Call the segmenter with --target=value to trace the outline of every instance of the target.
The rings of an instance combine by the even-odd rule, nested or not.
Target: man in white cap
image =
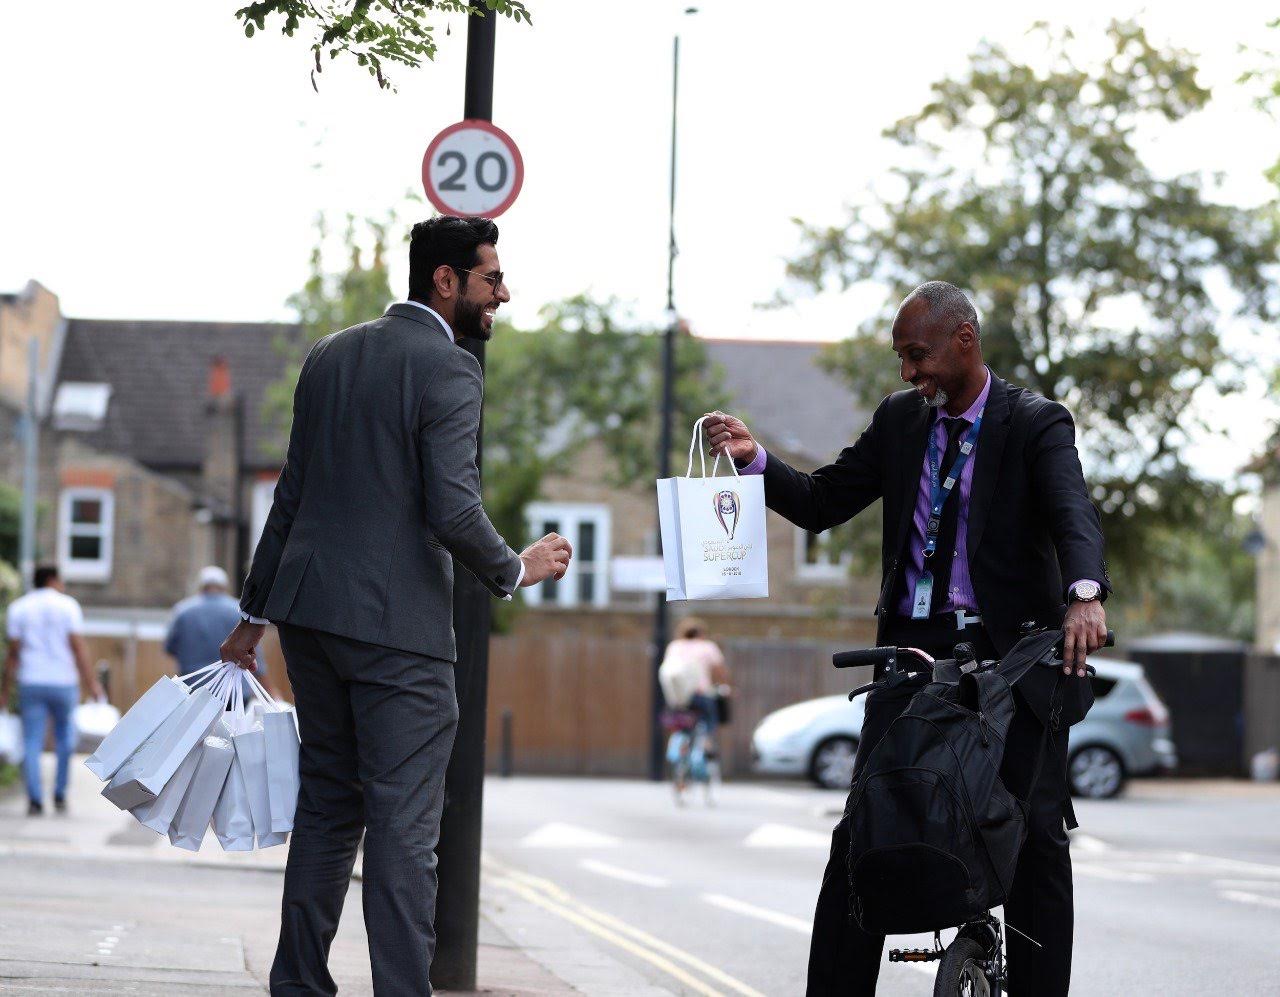
[[[165,651],[176,660],[178,675],[186,674],[220,659],[220,646],[226,635],[241,619],[237,600],[229,594],[229,580],[225,571],[215,564],[201,568],[198,577],[198,593],[175,606],[164,644]],[[256,675],[269,692],[273,692],[264,662],[260,657]],[[252,692],[246,679],[244,691],[247,698]]]

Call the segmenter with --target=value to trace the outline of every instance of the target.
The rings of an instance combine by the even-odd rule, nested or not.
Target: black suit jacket
[[[497,597],[509,596],[520,578],[520,560],[496,532],[482,508],[476,457],[483,384],[480,366],[471,354],[454,344],[436,319],[425,310],[404,303],[392,305],[382,318],[320,339],[304,362],[295,394],[293,420],[287,457],[239,605],[248,614],[451,661],[456,657],[453,627],[453,554]]]
[[[1023,625],[1060,627],[1066,607],[1066,586],[1080,579],[1094,579],[1110,590],[1099,516],[1088,495],[1075,443],[1074,423],[1065,406],[1011,384],[993,374],[985,414],[973,458],[975,463],[968,517],[967,550],[972,581],[986,629],[1001,655],[1019,639]],[[906,551],[932,415],[918,392],[910,388],[885,397],[860,438],[831,464],[806,475],[769,453],[764,473],[766,504],[797,525],[817,534],[848,520],[878,498],[883,499],[881,595],[876,609],[881,637],[897,612],[896,597],[908,562]],[[1088,684],[1082,682],[1063,718],[1069,722],[1084,714]]]

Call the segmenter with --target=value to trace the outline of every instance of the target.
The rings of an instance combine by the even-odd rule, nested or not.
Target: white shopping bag
[[[224,851],[253,851],[255,841],[253,820],[247,788],[239,766],[233,762],[229,768],[212,816],[213,829]]]
[[[187,700],[190,690],[186,684],[170,676],[165,676],[158,680],[134,705],[105,737],[85,764],[98,778],[105,781],[111,778],[131,755]]]
[[[20,718],[16,715],[7,713],[0,713],[0,759],[13,765],[18,765],[22,762],[24,750],[24,743]]]
[[[155,799],[132,809],[131,813],[143,825],[159,834],[167,834],[183,798],[190,785],[200,758],[203,745],[199,744],[192,749]]]
[[[271,836],[264,840],[260,837],[258,847],[267,847],[283,842],[279,835],[293,830],[299,786],[299,737],[295,714],[291,706],[275,701],[266,691],[254,675],[249,674],[249,681],[263,705],[262,721],[264,730],[266,771]]]
[[[196,744],[206,736],[225,708],[225,703],[201,687],[191,692],[184,702],[118,770],[101,794],[123,811],[154,800]]]
[[[234,759],[234,753],[225,724],[220,722],[216,724],[217,733],[204,738],[199,749],[199,760],[190,784],[168,830],[169,841],[175,846],[192,851],[198,851],[213,814]]]
[[[78,705],[72,712],[72,721],[76,736],[76,752],[95,751],[107,736],[115,729],[121,718],[120,711],[103,698]]]
[[[658,480],[657,485],[662,546],[669,601],[692,600],[766,598],[768,594],[767,540],[763,481],[760,475],[741,477],[730,459],[733,477],[715,477],[718,456],[710,477],[706,476],[705,453],[702,449],[702,477],[692,478],[694,449],[699,449],[702,419],[695,425],[686,477]]]

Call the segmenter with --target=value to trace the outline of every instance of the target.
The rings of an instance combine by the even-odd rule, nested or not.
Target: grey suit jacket
[[[239,605],[249,615],[454,661],[452,554],[498,597],[510,596],[521,574],[519,557],[496,532],[482,507],[476,458],[483,380],[477,359],[456,344],[431,314],[412,305],[396,304],[380,319],[330,335],[316,343],[303,364],[294,399],[294,414],[286,460]]]

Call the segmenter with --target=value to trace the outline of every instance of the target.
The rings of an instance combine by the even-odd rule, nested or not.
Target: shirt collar
[[[451,326],[438,312],[423,303],[411,300],[407,300],[402,303],[423,309],[437,319],[449,337],[452,342],[456,342],[456,338]]]
[[[971,425],[975,422],[984,409],[989,396],[992,378],[989,368],[983,367],[986,375],[986,380],[983,388],[969,408],[957,418],[965,419]],[[935,415],[934,425],[938,425],[942,419],[956,418],[949,415],[943,408],[938,408]]]

